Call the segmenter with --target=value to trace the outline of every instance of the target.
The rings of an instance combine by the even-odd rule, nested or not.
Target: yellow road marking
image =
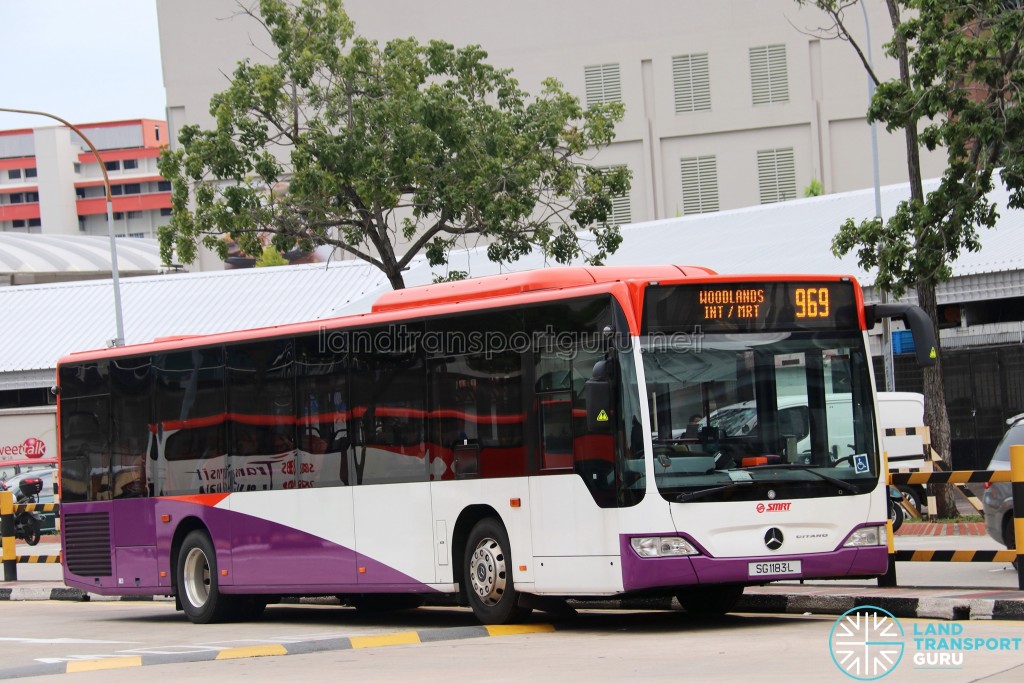
[[[353,636],[349,638],[353,649],[413,644],[418,644],[421,642],[417,632],[399,632],[395,633],[365,636]]]
[[[227,649],[219,652],[216,658],[218,660],[223,660],[256,657],[286,655],[287,651],[281,644],[270,644],[268,645],[245,646]]]
[[[142,666],[142,658],[137,656],[81,661],[72,661],[67,663],[66,670],[67,673],[73,673],[135,667]]]
[[[550,624],[529,624],[527,625],[491,625],[485,627],[491,636],[517,635],[522,634],[536,633],[555,632],[554,626]]]

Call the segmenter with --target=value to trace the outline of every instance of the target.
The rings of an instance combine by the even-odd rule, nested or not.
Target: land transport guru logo
[[[840,671],[857,680],[876,680],[890,673],[899,663],[904,653],[904,629],[895,616],[883,609],[872,606],[861,606],[847,611],[836,620],[829,637],[829,646],[833,661]]]
[[[880,679],[892,672],[904,657],[907,642],[912,646],[912,653],[907,657],[916,669],[945,670],[963,670],[966,652],[1021,651],[1022,637],[969,637],[965,632],[965,625],[959,622],[939,623],[914,623],[909,641],[905,641],[906,634],[902,625],[896,617],[878,606],[864,605],[847,611],[837,619],[830,632],[829,646],[832,659],[837,668],[850,678],[868,681]]]

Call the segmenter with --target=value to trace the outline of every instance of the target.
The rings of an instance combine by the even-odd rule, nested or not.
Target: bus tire
[[[921,514],[923,503],[923,492],[909,485],[898,485],[897,489],[903,494],[905,499],[914,507],[918,515]]]
[[[194,530],[185,537],[178,555],[176,572],[177,592],[183,610],[190,621],[196,624],[216,623],[229,620],[233,615],[233,602],[230,596],[224,595],[219,591],[216,555],[212,542],[206,532],[201,530]]]
[[[26,513],[25,524],[24,523],[25,529],[24,539],[28,546],[35,546],[41,541],[41,524],[38,519]]]
[[[721,616],[731,611],[736,605],[743,593],[744,585],[721,585],[701,586],[680,590],[676,597],[682,607],[689,613],[700,616]]]
[[[464,555],[464,589],[469,603],[479,621],[484,624],[501,624],[514,623],[527,617],[532,610],[518,605],[518,594],[514,586],[510,545],[507,533],[503,525],[492,516],[479,520],[470,533]]]

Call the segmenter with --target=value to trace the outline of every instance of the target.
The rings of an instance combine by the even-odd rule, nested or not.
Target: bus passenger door
[[[349,476],[353,483],[358,584],[403,587],[406,591],[410,585],[431,583],[435,581],[432,519],[427,467],[426,410],[426,369],[422,353],[417,349],[404,347],[396,342],[394,352],[371,351],[353,354],[351,375],[353,439]],[[390,334],[389,329],[374,331],[379,335]],[[412,327],[403,331],[410,333],[416,330]]]

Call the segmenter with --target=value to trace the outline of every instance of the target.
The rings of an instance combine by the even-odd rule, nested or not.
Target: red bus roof
[[[713,271],[705,268],[689,266],[659,265],[635,267],[622,266],[570,267],[529,271],[428,285],[389,292],[381,295],[372,307],[373,312],[401,310],[428,305],[435,305],[506,296],[528,292],[555,289],[564,289],[594,284],[631,280],[657,280],[684,277],[715,275]]]
[[[777,280],[855,280],[849,276],[803,274],[797,275],[762,274],[720,275],[709,269],[695,266],[651,265],[645,266],[616,266],[564,267],[506,274],[453,282],[427,285],[383,293],[368,313],[267,327],[202,335],[180,335],[122,347],[78,351],[59,360],[58,365],[110,357],[160,352],[223,343],[232,343],[293,334],[315,333],[326,328],[359,327],[409,320],[411,311],[415,310],[423,315],[450,315],[485,309],[498,303],[492,300],[508,298],[510,304],[530,304],[556,300],[569,294],[583,296],[610,293],[623,304],[631,332],[638,333],[639,322],[636,318],[646,286],[652,283],[677,284],[690,280],[735,282]],[[857,287],[857,302],[863,307],[862,293]]]

